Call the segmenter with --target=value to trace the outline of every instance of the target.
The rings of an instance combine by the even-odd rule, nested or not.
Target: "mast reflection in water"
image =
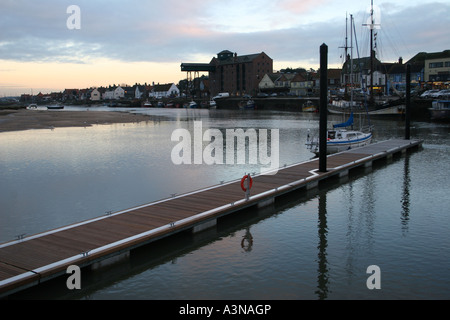
[[[327,252],[326,254],[327,246],[327,208],[326,193],[319,193],[318,210],[318,234],[319,238],[318,253],[318,290],[316,291],[318,298],[322,300],[328,298],[328,291],[329,279],[328,274],[329,270],[327,264]]]

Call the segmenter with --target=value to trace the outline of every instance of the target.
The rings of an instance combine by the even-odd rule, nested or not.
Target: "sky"
[[[358,51],[354,42],[353,56],[369,56],[369,30],[365,25],[370,16],[370,0],[355,1],[351,0],[223,0],[132,0],[128,1],[108,0],[0,0],[0,97],[12,95],[58,92],[70,87],[77,89],[111,85],[143,83],[177,83],[187,75],[181,71],[180,63],[207,63],[222,50],[229,50],[240,55],[264,52],[274,60],[274,69],[295,68],[318,69],[320,60],[319,49],[324,42],[328,47],[328,61],[330,69],[342,67],[345,41],[346,17],[353,16],[355,23],[355,34],[352,38],[358,42]],[[450,2],[446,0],[402,0],[390,1],[374,0],[376,18],[380,25],[377,31],[377,57],[384,62],[395,62],[401,56],[405,62],[419,52],[439,52],[450,48]],[[79,10],[71,10],[74,4]]]

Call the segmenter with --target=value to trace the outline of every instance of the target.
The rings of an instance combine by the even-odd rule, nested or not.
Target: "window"
[[[445,65],[444,64],[443,62],[432,62],[434,63],[429,63],[429,68],[441,68]]]
[[[450,67],[450,61],[446,61],[445,63],[445,67]]]

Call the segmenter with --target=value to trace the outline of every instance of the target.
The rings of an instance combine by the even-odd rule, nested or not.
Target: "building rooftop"
[[[426,52],[421,52],[417,54],[407,62],[411,64],[416,63],[424,63],[425,61],[426,60],[435,59],[450,58],[450,50],[445,50],[441,52],[428,53]]]

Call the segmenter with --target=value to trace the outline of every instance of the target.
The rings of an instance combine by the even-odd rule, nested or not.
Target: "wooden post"
[[[328,112],[327,107],[328,101],[327,70],[328,68],[327,63],[328,47],[326,44],[322,44],[320,48],[320,102],[319,111],[320,115],[319,128],[319,172],[327,172],[327,113]]]
[[[410,64],[406,64],[406,89],[405,118],[405,138],[406,140],[410,140],[410,123],[411,103],[410,94],[411,86],[410,88],[411,80],[411,73]]]

